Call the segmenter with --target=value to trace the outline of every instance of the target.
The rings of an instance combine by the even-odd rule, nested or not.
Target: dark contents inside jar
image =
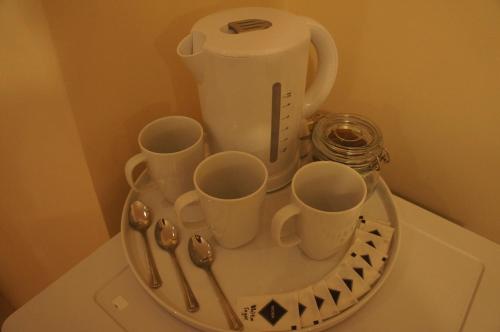
[[[336,128],[331,130],[328,136],[329,139],[336,144],[347,147],[361,147],[366,146],[368,142],[357,132],[349,128]]]

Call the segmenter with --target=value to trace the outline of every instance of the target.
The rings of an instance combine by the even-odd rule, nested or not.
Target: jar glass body
[[[383,139],[382,134],[378,127],[370,120],[360,115],[344,113],[343,114],[331,113],[326,116],[321,118],[314,126],[312,134],[312,145],[313,143],[312,156],[312,160],[329,160],[345,164],[356,170],[364,179],[367,186],[368,198],[375,190],[380,178],[380,169],[382,164],[389,162],[389,155],[383,145]]]

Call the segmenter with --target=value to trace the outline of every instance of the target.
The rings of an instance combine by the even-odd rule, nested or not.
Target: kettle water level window
[[[272,85],[272,108],[271,131],[271,137],[270,158],[270,162],[275,162],[278,158],[279,139],[280,121],[281,97],[281,83],[277,82]]]
[[[290,113],[292,109],[292,105],[290,99],[292,96],[292,92],[287,90],[285,94],[282,94],[282,86],[280,82],[275,82],[272,87],[272,95],[271,128],[270,162],[273,163],[279,159],[279,153],[286,153],[288,149],[289,129],[290,131],[289,123],[291,118]]]

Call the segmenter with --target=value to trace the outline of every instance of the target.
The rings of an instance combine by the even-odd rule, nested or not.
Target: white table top
[[[85,259],[10,316],[2,327],[2,332],[25,331],[123,331],[122,327],[95,302],[96,291],[102,288],[124,270],[127,265],[123,254],[119,236],[115,236],[91,255]],[[400,219],[404,223],[408,224],[474,257],[484,265],[484,270],[469,309],[467,317],[462,327],[462,331],[500,331],[500,317],[498,309],[500,305],[500,252],[500,246],[398,197],[394,197]],[[192,329],[168,316],[168,325],[163,329],[167,331],[192,331]],[[356,315],[339,326],[345,328],[352,322]]]

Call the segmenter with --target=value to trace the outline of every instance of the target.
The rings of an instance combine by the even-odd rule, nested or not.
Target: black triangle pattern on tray
[[[338,290],[329,288],[329,291],[335,304],[338,304],[338,301],[341,293]]]
[[[362,278],[364,278],[364,272],[363,268],[358,267],[354,267],[353,270]]]
[[[337,315],[356,303],[366,294],[366,291],[360,295],[359,289],[361,285],[371,288],[376,283],[376,279],[369,282],[364,278],[373,278],[374,273],[372,268],[379,272],[384,265],[380,266],[379,259],[385,262],[388,257],[386,251],[382,252],[378,250],[373,240],[364,241],[357,238],[354,240],[365,247],[357,247],[353,245],[344,259],[339,265],[349,269],[355,274],[351,276],[345,275],[338,270],[334,269],[322,282],[327,282],[327,289],[330,297],[330,299],[325,298],[325,295],[319,296],[314,294],[314,298],[317,308],[321,312],[321,321],[316,320],[308,323],[316,325],[325,320]],[[258,312],[271,326],[266,328],[267,331],[277,331],[280,324],[276,325],[286,314],[288,310],[273,299],[272,299]],[[296,314],[302,319],[303,314],[310,308],[297,300]],[[379,223],[380,226],[370,231],[371,234],[382,237],[380,231],[381,227],[391,227],[388,225]],[[370,223],[371,226],[378,223],[360,216],[358,221],[363,224]],[[338,308],[329,313],[327,317],[322,316],[326,313],[332,305]],[[293,330],[300,329],[301,326],[292,325],[289,329]],[[368,265],[366,266],[360,264],[358,256]],[[378,273],[376,278],[380,277],[381,273]],[[247,325],[255,329],[256,326]],[[250,324],[246,320],[244,324]],[[354,263],[358,259],[358,264]],[[328,284],[328,280],[330,280],[331,284]]]
[[[361,255],[362,259],[363,259],[371,266],[373,266],[369,255]]]
[[[307,308],[306,306],[299,302],[298,304],[299,310],[299,316],[302,316],[304,312]]]
[[[370,240],[370,241],[365,242],[372,247],[375,248],[376,248],[376,247],[373,241]]]
[[[324,299],[315,295],[315,299],[318,309],[322,309],[321,308],[324,302]]]
[[[351,292],[352,290],[353,284],[353,280],[344,278],[342,279],[346,285],[349,289]]]

